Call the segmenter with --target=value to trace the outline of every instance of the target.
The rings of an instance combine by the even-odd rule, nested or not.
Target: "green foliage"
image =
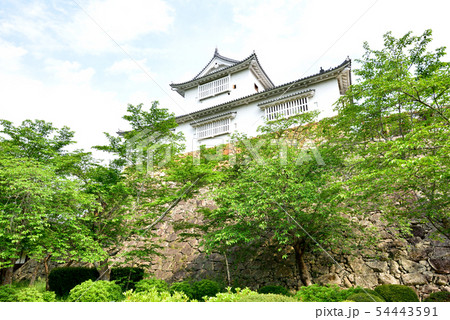
[[[362,293],[355,293],[349,296],[348,295],[347,301],[362,302],[384,302],[385,300],[381,298],[377,295],[374,295],[369,293],[365,293],[361,292]]]
[[[385,299],[385,301],[390,302],[419,302],[419,299],[415,291],[411,288],[407,286],[402,285],[390,284],[385,284],[375,288],[375,292]]]
[[[14,287],[10,285],[2,285],[4,286],[0,286],[0,302],[13,302],[17,301],[16,294],[17,288]]]
[[[46,302],[56,302],[57,300],[56,293],[52,291],[46,291],[42,293],[43,299]]]
[[[145,272],[144,269],[136,267],[117,267],[115,268],[111,268],[110,280],[115,282],[120,285],[123,291],[126,291],[130,289],[135,289],[136,283],[142,280]]]
[[[287,296],[290,295],[289,291],[285,287],[272,285],[267,285],[269,286],[264,286],[258,289],[258,293],[263,294],[267,294],[271,293],[272,294],[283,295]]]
[[[16,291],[16,301],[21,302],[43,302],[45,301],[42,293],[37,290],[37,289],[33,287],[28,287],[30,288],[22,288]]]
[[[120,286],[113,282],[100,280],[101,281],[97,281],[87,280],[71,289],[68,297],[68,301],[77,302],[115,302],[123,300],[123,295]]]
[[[222,293],[218,293],[214,296],[207,299],[206,302],[236,302],[240,300],[245,298],[249,298],[251,296],[259,296],[260,294],[247,288],[244,289],[236,288],[233,291],[232,288],[228,287],[226,292]]]
[[[237,302],[299,302],[295,298],[280,294],[274,294],[270,293],[268,294],[261,294],[244,296],[237,300]]]
[[[63,267],[59,268],[56,268],[51,271],[49,275],[49,284],[50,290],[55,292],[59,296],[64,296],[68,294],[72,288],[81,283],[87,280],[96,280],[99,276],[99,272],[94,268],[72,267]]]
[[[441,60],[446,54],[444,47],[429,51],[428,47],[432,40],[432,30],[426,30],[422,35],[416,36],[410,32],[397,39],[389,32],[384,35],[384,47],[379,50],[371,49],[367,43],[364,44],[365,54],[360,61],[361,67],[353,72],[360,78],[339,101],[336,108],[339,114],[329,126],[331,132],[335,133],[328,139],[341,147],[341,152],[348,154],[348,167],[353,168],[343,190],[348,190],[341,196],[346,199],[345,205],[352,209],[368,212],[375,209],[383,212],[383,217],[403,231],[408,232],[411,220],[432,224],[439,238],[446,237],[450,240],[450,214],[448,208],[450,201],[450,116],[450,64]]]
[[[446,291],[438,291],[440,292],[435,292],[431,293],[429,297],[424,300],[424,302],[450,302],[450,292]]]
[[[348,296],[354,292],[350,291],[341,289],[336,285],[321,286],[316,284],[305,287],[305,286],[300,288],[294,296],[300,301],[309,302],[337,302],[346,300]]]
[[[206,297],[213,297],[222,290],[220,286],[216,281],[205,279],[202,280],[193,283],[194,294],[194,298],[198,300],[203,300],[205,296]]]
[[[172,294],[166,291],[159,291],[154,287],[147,291],[139,292],[134,292],[130,290],[124,293],[125,297],[125,302],[186,302],[190,300],[187,295],[181,292],[176,292],[172,293]]]
[[[190,299],[194,299],[195,294],[195,290],[190,282],[186,281],[181,281],[183,282],[178,282],[171,284],[170,288],[170,292],[173,294],[175,292],[180,292],[185,294]]]
[[[154,278],[149,278],[151,279],[144,279],[137,282],[135,286],[136,288],[136,292],[145,292],[155,290],[158,292],[167,292],[170,290],[166,281]]]

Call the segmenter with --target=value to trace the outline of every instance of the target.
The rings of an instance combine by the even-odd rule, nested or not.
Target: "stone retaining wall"
[[[421,298],[425,297],[431,292],[443,290],[450,291],[450,243],[434,241],[429,238],[431,229],[420,225],[414,225],[412,238],[404,239],[392,236],[392,232],[385,226],[381,234],[382,239],[375,249],[344,256],[331,253],[342,269],[323,253],[309,254],[305,257],[315,284],[336,284],[342,287],[360,286],[370,288],[383,284],[404,284],[415,288]],[[184,240],[179,236],[180,232],[175,232],[172,223],[179,221],[198,223],[202,221],[202,216],[196,211],[200,207],[215,208],[212,200],[203,200],[199,198],[181,202],[157,229],[157,238],[163,248],[161,257],[155,257],[151,263],[143,263],[149,272],[158,278],[173,282],[185,279],[215,279],[227,285],[227,275],[225,267],[225,257],[217,253],[207,256],[199,245],[199,239],[190,239]],[[227,256],[233,285],[256,289],[264,285],[280,285],[293,289],[301,285],[297,272],[293,251],[288,249],[284,252],[279,252],[273,247],[268,245],[250,249],[250,253],[244,250],[235,250]],[[34,268],[32,260],[14,274],[16,279],[29,277]],[[379,223],[379,215],[374,214],[368,223]],[[281,257],[287,253],[287,260]]]

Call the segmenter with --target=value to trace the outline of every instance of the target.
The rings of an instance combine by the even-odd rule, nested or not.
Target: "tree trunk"
[[[11,285],[12,283],[15,260],[12,260],[11,262],[12,266],[7,268],[5,268],[4,278],[2,284],[3,285]]]
[[[45,273],[46,289],[48,291],[50,290],[49,285],[49,271],[48,262],[51,256],[49,253],[44,259],[44,267]]]
[[[110,272],[108,262],[109,259],[107,257],[105,260],[100,263],[100,268],[99,273],[100,271],[100,275],[99,279],[101,280],[104,280],[109,281],[110,279]]]
[[[307,244],[303,241],[296,241],[293,246],[295,253],[296,261],[298,268],[300,278],[303,284],[303,285],[307,286],[312,285],[312,282],[310,274],[307,266],[304,260],[304,256],[306,245]]]
[[[29,286],[32,287],[34,284],[37,277],[38,271],[39,271],[40,263],[39,261],[36,261],[36,265],[32,274],[32,276],[30,280]]]

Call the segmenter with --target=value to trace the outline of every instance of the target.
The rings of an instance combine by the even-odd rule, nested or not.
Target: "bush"
[[[290,297],[280,294],[274,294],[268,293],[270,294],[262,294],[250,295],[244,296],[238,299],[237,302],[297,302],[299,301],[294,298]]]
[[[135,292],[141,292],[152,291],[153,287],[158,292],[168,292],[169,290],[168,284],[163,280],[155,279],[156,278],[152,278],[148,279],[144,279],[137,282],[135,286],[136,288]]]
[[[179,282],[173,283],[170,287],[170,293],[172,294],[175,292],[180,292],[185,294],[190,299],[194,299],[195,293],[195,291],[193,287],[189,282],[185,281],[181,282]]]
[[[375,292],[385,299],[385,301],[390,302],[419,302],[419,299],[415,291],[411,288],[407,286],[402,285],[390,284],[385,284],[375,288]]]
[[[154,286],[149,291],[139,292],[133,292],[133,290],[130,290],[124,293],[125,295],[125,302],[185,302],[189,301],[188,296],[183,293],[179,292],[175,292],[172,294],[166,291],[159,292]]]
[[[259,295],[257,292],[253,291],[248,288],[243,289],[237,288],[231,289],[233,288],[228,287],[227,292],[223,293],[219,293],[215,296],[210,298],[205,301],[210,302],[236,302],[246,297],[252,296],[255,295]]]
[[[362,292],[361,293],[357,293],[350,295],[347,299],[347,301],[362,302],[384,302],[385,300],[381,298],[377,295],[374,295],[370,293],[366,293]]]
[[[259,289],[258,288],[258,293],[263,294],[277,294],[286,295],[286,296],[290,295],[288,290],[282,286],[268,285],[269,286],[264,286]]]
[[[211,280],[204,279],[193,283],[194,294],[194,298],[198,300],[203,300],[204,297],[213,297],[218,293],[222,290],[221,289],[220,285],[216,282]]]
[[[64,296],[68,295],[71,289],[78,285],[87,280],[96,280],[99,276],[99,272],[95,268],[73,267],[63,267],[59,268],[56,268],[51,271],[49,275],[49,284],[50,290],[55,292],[59,296]]]
[[[353,291],[343,290],[336,285],[320,286],[316,284],[305,287],[301,287],[294,296],[296,298],[301,301],[308,302],[337,302],[346,300],[348,296],[353,293]]]
[[[450,292],[444,291],[438,291],[440,292],[435,292],[431,293],[429,297],[424,300],[424,302],[450,302]]]
[[[37,290],[36,288],[32,287],[28,287],[26,288],[22,288],[16,291],[16,300],[14,301],[21,302],[44,302],[44,299],[42,293]]]
[[[88,280],[76,286],[71,290],[69,294],[68,301],[91,302],[99,302],[122,301],[123,299],[123,295],[120,286],[113,282],[107,281],[96,281]]]
[[[131,289],[135,289],[135,284],[143,279],[144,275],[144,269],[135,267],[134,268],[130,267],[119,267],[111,269],[110,280],[115,282],[120,285],[123,291]]]
[[[46,302],[55,302],[56,300],[56,296],[55,292],[51,291],[47,291],[42,293],[43,299]]]
[[[0,286],[0,302],[13,302],[17,301],[16,292],[18,290],[10,285],[2,285],[4,286]]]

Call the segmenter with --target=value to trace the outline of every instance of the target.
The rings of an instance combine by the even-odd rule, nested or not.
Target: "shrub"
[[[113,282],[107,281],[96,281],[88,280],[74,287],[70,292],[68,299],[68,301],[91,302],[100,302],[119,301],[123,301],[123,295],[120,286]]]
[[[450,292],[444,291],[438,291],[440,292],[435,292],[431,293],[429,297],[424,300],[424,302],[450,302]]]
[[[79,284],[87,280],[96,280],[99,276],[99,272],[95,268],[73,267],[63,267],[59,268],[56,268],[51,271],[49,275],[49,284],[50,290],[55,292],[59,296],[65,296],[69,294],[70,290]]]
[[[16,291],[16,301],[21,302],[44,302],[44,299],[42,293],[37,290],[36,288],[32,287],[28,287],[26,288],[22,288]]]
[[[381,298],[377,295],[374,295],[370,293],[366,293],[362,292],[361,293],[357,293],[350,295],[347,299],[347,301],[362,302],[384,302],[385,300]]]
[[[115,282],[125,291],[131,289],[135,289],[136,283],[142,280],[144,276],[144,269],[135,267],[118,267],[111,269],[110,280]]]
[[[309,302],[337,302],[346,300],[347,296],[353,293],[352,291],[344,290],[341,289],[336,285],[320,286],[316,284],[305,287],[301,287],[294,296],[300,301]]]
[[[270,294],[260,294],[250,295],[244,296],[238,299],[237,302],[299,302],[295,298],[286,296],[281,294],[274,294],[268,293]]]
[[[137,282],[135,286],[136,288],[135,292],[143,292],[150,291],[154,288],[158,292],[167,292],[169,291],[168,284],[163,280],[152,278],[148,278],[150,279],[144,279]]]
[[[194,299],[195,293],[195,291],[193,287],[190,282],[184,281],[183,282],[179,282],[173,283],[170,287],[170,291],[172,295],[175,292],[180,292],[185,294],[190,299]]]
[[[47,291],[42,293],[43,299],[46,302],[55,302],[56,300],[56,296],[55,292],[51,291]]]
[[[236,302],[243,298],[255,295],[259,295],[257,292],[253,291],[248,288],[243,289],[237,288],[231,289],[233,288],[228,287],[227,292],[223,293],[217,293],[216,296],[210,298],[205,301],[210,302]]]
[[[133,290],[130,290],[124,293],[125,297],[125,302],[185,302],[189,301],[188,296],[181,292],[175,292],[172,294],[166,291],[159,291],[154,287],[147,291],[141,292],[133,292]]]
[[[375,292],[385,299],[385,301],[390,302],[419,302],[419,299],[415,291],[411,288],[407,286],[402,285],[390,284],[385,284],[375,288]]]
[[[264,286],[259,289],[258,288],[258,293],[263,294],[277,294],[286,295],[286,296],[290,295],[288,289],[285,288],[281,286],[269,285],[268,286]]]
[[[204,279],[193,283],[194,293],[194,298],[198,300],[203,300],[204,297],[213,297],[218,293],[221,291],[220,285],[216,282],[211,280]]]
[[[0,286],[0,302],[13,302],[17,301],[16,292],[18,290],[10,285],[2,285],[4,286]]]

